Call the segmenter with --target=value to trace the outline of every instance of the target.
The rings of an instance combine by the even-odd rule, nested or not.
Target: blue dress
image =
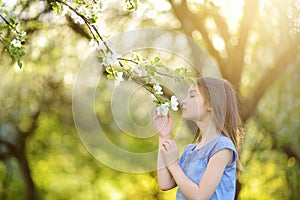
[[[233,162],[229,165],[227,165],[225,169],[219,184],[210,199],[213,200],[233,200],[235,195],[236,183],[236,167],[237,153],[235,147],[233,143],[230,139],[223,135],[221,135],[206,144],[198,149],[194,149],[197,144],[190,144],[185,148],[179,161],[179,164],[183,171],[194,183],[199,184],[200,180],[203,175],[208,163],[209,159],[216,153],[221,150],[225,149],[229,149],[233,151]],[[187,199],[180,190],[179,187],[176,196],[176,200],[185,200]]]

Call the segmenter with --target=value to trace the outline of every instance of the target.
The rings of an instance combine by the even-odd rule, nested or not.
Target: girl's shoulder
[[[216,153],[224,149],[228,149],[232,150],[233,154],[233,160],[235,161],[237,158],[237,151],[234,145],[234,144],[231,139],[223,135],[221,135],[217,141],[217,142],[210,152],[209,154],[209,158],[215,154]]]
[[[226,148],[233,148],[231,149],[235,150],[235,148],[234,144],[231,139],[225,136],[226,135],[221,135],[218,140],[216,146],[220,148],[224,147],[224,148],[228,147]]]

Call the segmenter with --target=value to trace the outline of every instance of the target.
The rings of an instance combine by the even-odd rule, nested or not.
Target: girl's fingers
[[[169,140],[165,140],[162,145],[163,146],[165,150],[170,150],[170,145],[171,141]]]
[[[178,149],[177,148],[176,142],[172,140],[165,140],[162,144],[163,148],[167,151],[170,151]]]

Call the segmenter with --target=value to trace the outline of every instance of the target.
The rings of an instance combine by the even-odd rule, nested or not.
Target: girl
[[[227,81],[213,78],[201,78],[197,80],[197,85],[191,85],[186,98],[182,102],[182,117],[187,120],[192,120],[197,124],[199,131],[197,139],[197,143],[191,144],[185,148],[181,157],[178,162],[178,151],[175,141],[170,140],[172,129],[172,120],[169,112],[167,119],[161,116],[155,114],[154,119],[155,126],[159,133],[159,144],[157,174],[158,174],[158,182],[161,190],[169,190],[178,186],[176,197],[177,200],[190,199],[195,199],[200,200],[204,199],[223,200],[233,200],[235,195],[236,180],[236,176],[241,169],[238,153],[240,140],[239,139],[243,133],[238,112],[236,99],[234,91],[231,86]]]

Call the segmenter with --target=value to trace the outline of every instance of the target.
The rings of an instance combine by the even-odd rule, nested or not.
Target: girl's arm
[[[158,152],[157,169],[157,173],[159,186],[161,190],[168,190],[173,188],[176,187],[176,183],[173,178],[171,174],[165,164],[162,155],[162,145],[165,141],[170,139],[172,131],[172,121],[170,113],[168,113],[167,118],[162,116],[158,116],[156,111],[155,109],[154,122],[155,126],[159,134],[159,143]]]
[[[183,194],[190,200],[196,199],[199,200],[210,199],[210,198],[216,189],[220,181],[226,166],[231,163],[233,158],[233,154],[232,150],[226,149],[219,151],[212,156],[209,161],[206,169],[201,179],[199,184],[196,184],[191,180],[187,177],[180,167],[177,162],[169,162],[176,157],[177,153],[177,149],[175,141],[167,141],[166,147],[163,151],[163,156],[165,163],[169,163],[168,168],[172,176]]]
[[[162,145],[166,139],[170,139],[169,138],[165,138],[159,137],[159,144],[158,155],[157,166],[157,170],[158,182],[160,189],[164,191],[169,190],[177,186],[177,185],[174,179],[164,162],[162,155]]]

